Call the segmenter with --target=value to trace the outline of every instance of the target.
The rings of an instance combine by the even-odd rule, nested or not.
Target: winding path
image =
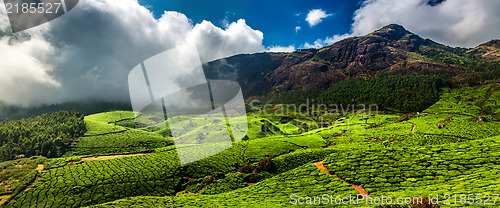
[[[339,177],[340,176],[330,174],[328,169],[323,165],[323,161],[318,162],[314,163],[318,169],[324,172],[329,175],[334,177],[338,179],[344,183],[346,183],[346,181]],[[370,197],[369,193],[360,185],[351,184],[352,187],[360,194],[364,196]]]

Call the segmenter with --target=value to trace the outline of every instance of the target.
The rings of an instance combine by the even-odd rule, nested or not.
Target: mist
[[[312,43],[304,43],[303,48],[318,48],[332,44],[346,38],[356,36],[363,36],[390,24],[399,24],[414,33],[424,38],[428,38],[443,44],[456,47],[464,47],[469,48],[474,47],[493,39],[500,39],[500,17],[497,12],[500,11],[500,1],[496,0],[478,0],[474,1],[464,0],[364,0],[361,4],[360,8],[354,14],[350,32],[345,34],[339,34],[322,39],[317,40]]]
[[[132,0],[83,0],[70,12],[48,23],[16,34],[12,34],[4,5],[0,6],[0,56],[2,60],[0,64],[0,103],[23,107],[32,107],[48,104],[85,101],[102,101],[131,103],[128,87],[128,73],[140,62],[166,50],[173,48],[180,42],[191,42],[196,44],[202,63],[237,54],[261,52],[267,50],[262,44],[263,33],[248,26],[243,19],[230,23],[224,28],[220,28],[208,21],[194,24],[185,14],[166,10],[159,19],[155,19],[151,11]]]

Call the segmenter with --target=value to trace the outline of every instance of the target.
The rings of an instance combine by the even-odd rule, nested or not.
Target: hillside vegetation
[[[230,119],[233,125],[224,125],[225,117],[208,114],[203,116],[179,115],[173,118],[181,128],[170,129],[163,115],[135,113],[125,110],[94,111],[108,106],[83,106],[85,116],[74,111],[63,111],[15,121],[0,122],[0,201],[3,208],[62,207],[287,207],[302,202],[302,206],[353,207],[495,207],[499,205],[500,173],[500,69],[498,41],[491,41],[472,49],[448,47],[418,36],[397,25],[389,25],[368,35],[346,39],[324,48],[299,50],[292,53],[264,53],[236,56],[208,63],[203,66],[208,79],[230,79],[240,83],[247,102],[247,115]],[[357,204],[320,204],[313,200],[325,194],[331,199],[363,195],[365,199],[385,197],[422,197],[427,204],[406,203],[393,206],[361,202]],[[31,110],[14,109],[12,115],[16,118]],[[245,132],[248,123],[248,132],[241,138],[234,138],[231,133]],[[440,196],[438,205],[429,205],[428,199]],[[182,163],[186,156],[195,162]],[[182,137],[172,138],[179,132],[184,133]],[[3,111],[0,117],[9,117]]]
[[[180,165],[175,145],[154,148],[154,153],[103,160],[86,160],[85,156],[56,158],[44,163],[44,169],[33,184],[12,198],[5,207],[76,207],[85,206],[112,207],[184,207],[188,206],[275,207],[291,205],[291,194],[303,197],[316,197],[326,193],[336,197],[355,195],[364,191],[371,196],[413,197],[434,195],[472,193],[493,194],[500,189],[496,170],[500,170],[500,147],[497,142],[500,135],[498,112],[500,108],[500,84],[491,84],[480,87],[469,87],[453,90],[444,90],[439,101],[419,114],[369,114],[357,111],[342,115],[331,116],[328,112],[319,110],[309,115],[276,112],[279,107],[248,115],[249,131],[246,139],[215,155],[186,165]],[[117,111],[85,117],[91,134],[111,133],[129,128],[113,124],[133,118],[131,112]],[[142,138],[120,140],[91,138],[97,142],[106,142],[111,145],[122,146],[137,144]],[[131,130],[160,135],[147,128],[136,128]],[[91,155],[110,154],[105,151],[93,151]],[[130,153],[129,148],[122,148],[123,153]],[[102,122],[97,125],[91,122]]]
[[[44,115],[15,121],[0,122],[0,161],[12,160],[16,157],[30,157],[35,155],[49,157],[60,157],[67,151],[73,140],[81,136],[86,132],[86,128],[83,115],[73,111],[61,111],[61,112],[45,114]]]
[[[411,74],[405,75],[396,75],[384,76],[367,79],[349,79],[334,85],[328,89],[316,92],[301,91],[297,92],[290,91],[281,93],[269,102],[272,103],[290,103],[298,105],[308,102],[315,105],[330,104],[335,104],[343,107],[354,105],[359,108],[357,105],[365,105],[376,104],[380,109],[393,110],[404,112],[418,112],[424,110],[439,100],[440,90],[445,86],[443,78],[438,76],[424,75],[420,76]]]

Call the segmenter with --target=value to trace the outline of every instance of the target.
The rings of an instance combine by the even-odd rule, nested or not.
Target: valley
[[[97,144],[112,148],[95,148],[92,152],[82,151],[80,147],[70,148],[65,157],[48,159],[38,157],[21,160],[37,161],[45,166],[34,183],[12,197],[5,207],[47,207],[64,206],[75,207],[86,206],[109,207],[136,206],[203,206],[207,203],[222,206],[242,206],[257,207],[270,205],[290,206],[290,194],[314,197],[326,193],[341,197],[367,192],[370,196],[387,196],[398,197],[469,193],[495,194],[500,188],[496,170],[500,170],[500,147],[497,141],[500,134],[500,125],[497,116],[500,109],[500,93],[498,84],[490,84],[480,87],[468,87],[452,90],[444,90],[439,101],[422,112],[408,114],[379,112],[368,115],[359,110],[327,119],[326,112],[317,111],[309,115],[279,114],[272,107],[265,112],[250,112],[248,117],[249,127],[248,137],[228,149],[208,158],[181,166],[178,160],[175,147],[169,137],[148,129],[126,127],[121,121],[134,118],[132,113],[125,111],[114,111],[86,116],[87,132],[77,140],[83,144]],[[126,137],[121,137],[123,129],[131,134]],[[298,123],[307,123],[307,128],[295,125]],[[262,161],[267,161],[273,165],[262,166]],[[325,122],[330,126],[320,126],[318,121]],[[13,167],[4,162],[7,171]],[[119,134],[122,139],[112,139]],[[136,144],[151,144],[142,146]]]

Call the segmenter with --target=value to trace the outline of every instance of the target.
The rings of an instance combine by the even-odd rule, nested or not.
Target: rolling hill
[[[248,134],[238,142],[214,155],[183,165],[179,161],[178,148],[214,149],[217,145],[199,143],[183,144],[174,138],[166,123],[148,115],[138,115],[117,106],[85,104],[60,105],[60,107],[87,109],[83,114],[71,111],[63,111],[21,120],[0,122],[0,149],[5,156],[0,163],[0,200],[2,207],[266,207],[286,207],[301,204],[306,206],[407,207],[473,207],[498,206],[500,163],[500,84],[499,42],[494,40],[471,49],[449,47],[418,36],[397,25],[389,25],[366,36],[349,38],[323,48],[299,50],[292,53],[264,53],[238,55],[204,64],[204,69],[208,79],[227,79],[239,82],[247,100],[260,99],[262,104],[270,103],[269,108],[253,109],[239,119],[248,122]],[[380,105],[380,112],[351,108],[342,113],[320,108],[289,112],[283,110],[287,103],[300,103],[309,98],[311,102],[345,104],[372,103]],[[361,202],[346,205],[322,198],[325,193],[329,200],[363,194],[364,199],[386,197],[401,198],[416,197],[425,203],[408,202],[392,206]],[[208,126],[194,129],[187,140],[204,140],[206,135],[222,135],[226,129],[212,129]],[[47,108],[16,110],[14,115],[18,117],[27,113],[57,110],[58,106]],[[189,119],[189,125],[198,126],[204,119],[181,114],[177,119]],[[439,197],[439,205],[429,204],[433,197]],[[193,151],[193,157],[206,154],[206,151]]]

